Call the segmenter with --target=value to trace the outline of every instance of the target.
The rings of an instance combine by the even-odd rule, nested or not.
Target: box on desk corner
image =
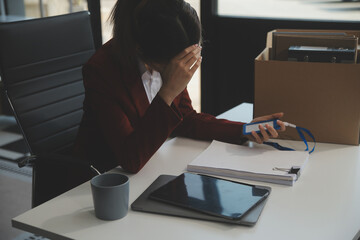
[[[284,116],[283,120],[308,129],[312,132],[318,142],[358,145],[360,132],[360,64],[336,63],[300,62],[269,60],[269,54],[271,50],[269,43],[271,42],[268,34],[267,46],[263,52],[255,59],[255,86],[254,117],[265,115],[277,112],[284,112]],[[286,132],[280,134],[280,138],[300,140],[297,131],[288,127]]]

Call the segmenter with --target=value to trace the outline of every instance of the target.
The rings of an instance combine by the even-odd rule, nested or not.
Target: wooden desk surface
[[[293,187],[266,183],[262,183],[272,187],[272,192],[257,224],[253,227],[241,226],[137,212],[130,210],[125,218],[114,221],[103,221],[95,218],[89,181],[13,219],[12,223],[14,227],[53,239],[105,239],[197,239],[217,239],[325,239],[329,240],[352,239],[359,233],[360,225],[360,147],[334,144],[317,144],[315,152],[310,155],[310,159],[299,180]],[[166,142],[139,173],[135,175],[130,175],[130,204],[161,174],[167,174],[178,175],[186,170],[187,163],[191,161],[208,146],[209,142],[198,141],[182,138],[176,138]],[[252,114],[252,104],[243,104],[219,116],[235,120],[250,121]],[[294,141],[279,141],[297,149],[304,149],[303,143]],[[244,181],[243,182],[262,184],[258,182]],[[121,169],[114,169],[115,173]]]

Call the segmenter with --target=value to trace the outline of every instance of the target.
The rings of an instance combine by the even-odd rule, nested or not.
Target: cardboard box
[[[312,132],[318,142],[358,145],[360,132],[360,64],[301,62],[281,61],[269,60],[269,56],[271,41],[268,34],[267,48],[255,59],[255,86],[254,117],[257,117],[277,112],[284,112],[284,116],[283,120],[308,129]],[[286,139],[291,139],[300,140],[298,133],[293,129],[289,128],[280,137]],[[360,30],[356,34],[360,35]]]

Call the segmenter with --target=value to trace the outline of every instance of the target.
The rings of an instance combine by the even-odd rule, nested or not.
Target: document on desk
[[[259,147],[253,147],[243,146],[216,141],[214,140],[207,149],[203,152],[187,166],[187,171],[205,174],[210,174],[229,177],[266,182],[288,185],[292,186],[299,177],[309,158],[309,153],[304,151],[281,151],[276,149],[272,149]],[[291,173],[291,169],[299,169],[297,174]]]

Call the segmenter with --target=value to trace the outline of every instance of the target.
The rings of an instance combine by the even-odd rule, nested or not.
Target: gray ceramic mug
[[[116,173],[109,173],[96,176],[91,179],[91,186],[95,212],[96,217],[103,220],[114,220],[122,218],[126,216],[128,211],[129,201],[129,178],[124,175]]]

